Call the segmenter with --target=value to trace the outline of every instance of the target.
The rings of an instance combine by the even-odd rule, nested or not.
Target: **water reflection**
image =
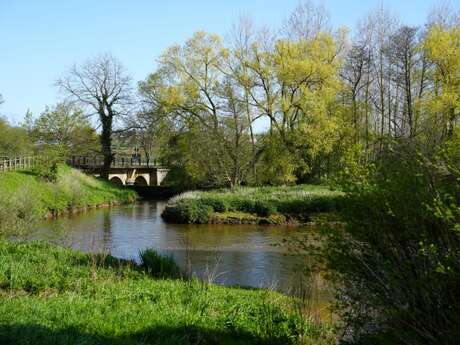
[[[286,248],[279,246],[283,239],[298,236],[304,236],[310,229],[283,226],[273,227],[250,225],[174,225],[163,222],[160,216],[165,204],[158,201],[147,201],[110,209],[101,209],[82,214],[46,222],[30,236],[35,239],[44,239],[87,251],[106,251],[117,257],[138,260],[139,250],[152,247],[161,253],[172,255],[181,267],[186,271],[190,266],[193,273],[204,279],[210,276],[218,283],[229,285],[239,285],[257,287],[275,287],[285,291],[295,286],[299,275],[295,273],[296,266],[302,263],[303,257],[289,253]]]

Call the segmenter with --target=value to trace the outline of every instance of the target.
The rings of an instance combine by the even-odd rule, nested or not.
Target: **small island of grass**
[[[198,191],[186,192],[170,199],[162,215],[165,220],[172,223],[197,224],[271,224],[277,225],[284,224],[300,224],[310,221],[312,216],[316,214],[333,212],[338,210],[342,192],[333,191],[326,187],[314,185],[299,185],[297,186],[267,187],[243,187],[233,190],[224,189],[209,191]]]

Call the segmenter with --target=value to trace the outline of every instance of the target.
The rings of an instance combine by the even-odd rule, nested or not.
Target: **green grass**
[[[171,222],[184,223],[257,223],[275,224],[304,222],[310,220],[312,214],[332,212],[338,210],[342,193],[336,191],[332,191],[326,187],[314,185],[300,185],[299,186],[265,187],[250,188],[246,187],[233,190],[197,191],[183,193],[171,199],[163,214],[164,219]]]
[[[174,260],[172,256],[163,256],[159,254],[153,249],[145,249],[140,252],[141,265],[151,276],[163,278],[166,277],[175,277],[177,278],[181,276],[181,271],[179,267]]]
[[[30,224],[50,214],[56,215],[76,209],[99,206],[105,204],[121,203],[135,200],[136,195],[133,191],[119,188],[106,181],[93,178],[61,164],[58,169],[56,181],[51,183],[30,172],[9,172],[0,174],[0,235],[6,232],[12,232],[23,229],[30,228]]]
[[[335,344],[335,337],[331,327],[324,324],[311,324],[295,311],[292,298],[267,290],[252,290],[205,284],[196,280],[154,279],[142,267],[128,261],[121,261],[109,256],[85,254],[42,242],[4,242],[0,243],[0,344],[32,344],[36,345],[63,344],[120,344],[283,344]]]

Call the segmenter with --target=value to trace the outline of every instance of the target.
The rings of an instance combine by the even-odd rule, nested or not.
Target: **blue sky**
[[[64,74],[71,65],[101,53],[109,52],[119,58],[136,81],[143,79],[154,69],[155,60],[164,49],[171,45],[183,42],[197,30],[204,30],[224,35],[241,16],[250,16],[256,24],[277,28],[296,6],[300,0],[150,0],[77,0],[28,0],[0,0],[0,92],[6,102],[0,106],[0,113],[12,121],[20,121],[28,108],[37,116],[46,106],[56,103],[60,96],[53,84],[56,79]],[[353,1],[325,0],[320,2],[328,8],[334,25],[353,27],[358,19],[362,17],[370,10],[380,6],[381,0],[357,0]],[[439,0],[383,0],[384,6],[399,14],[406,23],[412,25],[422,24],[430,10]]]

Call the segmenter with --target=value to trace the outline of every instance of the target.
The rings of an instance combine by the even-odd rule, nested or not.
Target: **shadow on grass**
[[[70,327],[53,330],[40,325],[30,324],[15,324],[11,325],[0,325],[0,345],[70,345],[75,344],[96,345],[123,345],[146,344],[164,345],[183,344],[214,344],[218,345],[233,344],[250,344],[284,345],[292,343],[286,338],[276,338],[263,339],[254,335],[244,332],[227,332],[212,330],[194,326],[181,326],[177,327],[169,326],[159,326],[148,328],[139,332],[114,336],[103,334],[97,334],[87,333],[82,331],[76,327]]]

